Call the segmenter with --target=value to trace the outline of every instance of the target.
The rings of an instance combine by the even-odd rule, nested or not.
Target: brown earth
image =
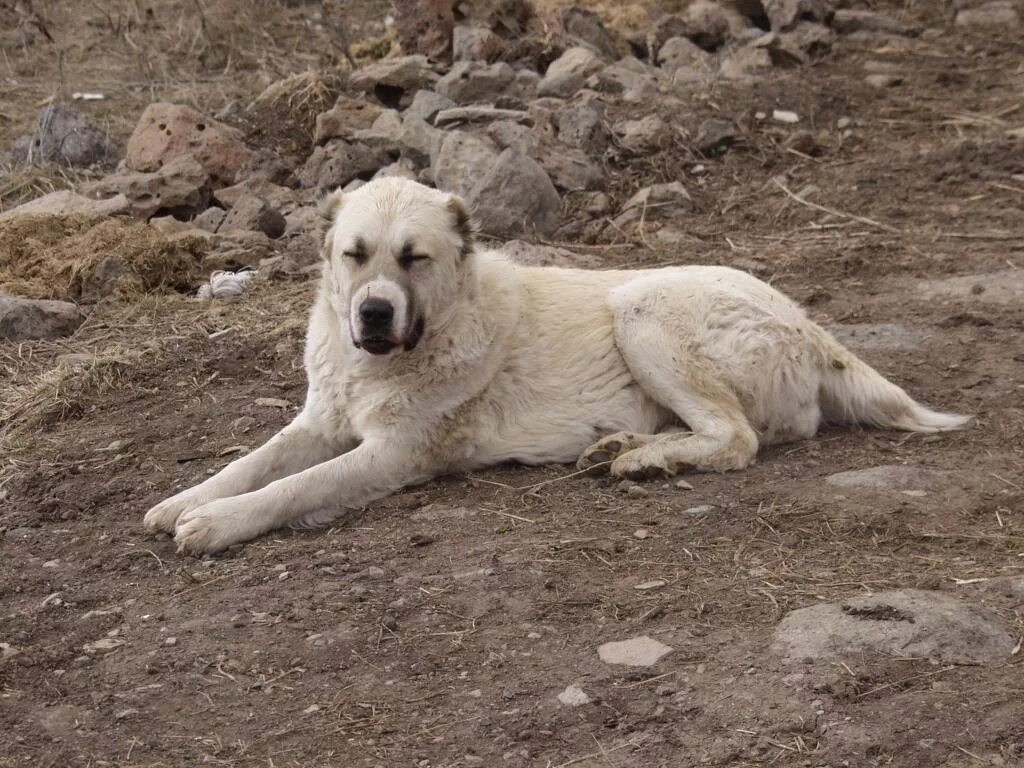
[[[679,242],[668,248],[655,234],[617,245],[568,243],[612,266],[721,262],[753,271],[802,301],[869,361],[926,403],[978,416],[965,432],[933,436],[828,428],[814,441],[768,449],[747,472],[689,477],[693,491],[651,481],[643,498],[561,467],[505,467],[410,488],[323,531],[271,534],[218,558],[194,560],[141,533],[141,514],[156,501],[214,471],[288,422],[305,394],[300,350],[311,284],[264,284],[233,303],[203,305],[173,294],[102,304],[72,340],[1,346],[3,418],[12,424],[0,463],[0,766],[604,766],[1024,766],[1024,654],[980,667],[892,655],[860,655],[829,661],[786,662],[770,653],[774,627],[788,610],[891,588],[941,589],[994,613],[1017,638],[1024,634],[1024,144],[1005,133],[1024,124],[1020,31],[960,29],[932,3],[872,5],[923,23],[929,34],[888,43],[846,41],[813,67],[774,71],[751,86],[721,85],[703,93],[693,112],[736,120],[743,137],[721,158],[704,160],[679,147],[616,164],[611,189],[619,204],[640,184],[686,177],[699,211],[673,223]],[[49,18],[50,35],[66,42],[67,89],[108,89],[117,98],[88,105],[122,139],[148,101],[182,97],[211,113],[332,51],[314,23],[307,38],[277,19],[300,20],[304,5],[263,2],[244,25],[224,2],[174,21],[127,2],[117,14],[83,2],[78,18]],[[52,47],[34,46],[7,56],[0,144],[26,131],[53,82]],[[843,489],[823,482],[832,473],[883,465],[935,469],[922,488]],[[612,667],[598,660],[599,644],[646,634],[676,649],[648,670]],[[796,111],[817,140],[812,153],[785,143],[795,128],[754,117],[777,108]],[[901,85],[881,91],[864,83],[866,61],[886,61],[904,77]],[[593,702],[571,709],[555,697],[573,683]],[[267,397],[289,401],[290,409],[255,404]],[[633,587],[657,578],[666,585],[643,592]],[[138,67],[138,84],[114,65]]]

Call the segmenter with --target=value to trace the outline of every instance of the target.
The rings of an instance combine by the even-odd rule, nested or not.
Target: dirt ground
[[[300,353],[312,282],[265,283],[238,300],[208,306],[175,294],[103,303],[71,340],[0,345],[1,398],[22,406],[0,466],[0,766],[502,766],[610,768],[699,766],[1024,766],[1024,654],[985,666],[938,664],[926,659],[864,654],[837,661],[785,662],[769,650],[779,618],[794,608],[895,588],[942,589],[996,614],[1017,638],[1024,634],[1024,187],[1024,142],[1006,133],[1024,124],[1024,48],[1019,31],[956,28],[943,3],[869,3],[922,24],[928,34],[885,44],[848,39],[809,68],[775,70],[754,85],[716,84],[692,104],[694,115],[732,118],[742,138],[721,157],[701,160],[682,147],[614,163],[612,188],[620,204],[632,186],[684,176],[699,210],[673,223],[676,243],[653,235],[622,243],[563,243],[612,267],[716,262],[750,270],[798,299],[871,363],[927,404],[977,416],[965,432],[929,436],[829,427],[814,441],[767,449],[747,472],[689,477],[693,490],[651,480],[646,497],[623,493],[609,480],[573,476],[569,467],[502,467],[406,490],[319,532],[276,532],[213,559],[190,559],[141,531],[141,516],[153,503],[217,470],[288,423],[305,396]],[[121,14],[82,2],[79,15],[49,13],[50,35],[64,42],[66,90],[105,89],[112,97],[87,108],[123,141],[143,106],[155,97],[188,100],[213,114],[285,74],[338,60],[304,5],[261,3],[289,23],[253,12],[244,25],[224,12],[227,3],[203,2],[206,18],[160,18],[126,2]],[[44,45],[4,52],[0,146],[29,129],[39,101],[55,88],[52,47]],[[926,488],[840,489],[824,481],[832,473],[882,465],[932,468]],[[675,649],[650,670],[608,666],[597,658],[599,644],[647,634]],[[795,110],[815,141],[787,145],[795,128],[756,117],[774,109]],[[863,82],[873,61],[901,74],[902,84],[882,91]],[[255,50],[273,23],[280,32],[272,51],[226,62],[233,50]],[[587,692],[593,702],[573,709],[556,698],[571,683]],[[241,43],[216,37],[246,27]]]

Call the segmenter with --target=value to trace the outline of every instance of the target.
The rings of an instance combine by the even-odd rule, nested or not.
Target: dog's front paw
[[[222,551],[232,545],[252,538],[263,531],[253,525],[253,518],[247,505],[236,498],[228,498],[210,502],[183,514],[178,518],[174,537],[179,551],[197,555],[210,554]]]
[[[196,488],[189,488],[161,502],[150,509],[146,514],[143,521],[145,530],[150,533],[158,533],[162,532],[173,534],[177,523],[180,517],[205,503],[208,499],[198,492]]]

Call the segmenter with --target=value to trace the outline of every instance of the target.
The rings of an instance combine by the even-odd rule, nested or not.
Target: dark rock
[[[0,294],[0,339],[8,341],[20,341],[52,339],[71,335],[87,317],[77,305],[68,302],[45,300],[33,300]]]
[[[12,158],[16,163],[27,162],[52,162],[75,167],[86,167],[94,165],[111,165],[117,160],[117,147],[107,134],[98,128],[82,114],[58,104],[44,107],[39,116],[36,133],[18,140],[12,152]]]

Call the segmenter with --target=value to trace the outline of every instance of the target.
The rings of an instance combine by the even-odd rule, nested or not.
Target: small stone
[[[881,89],[897,86],[903,82],[903,77],[895,74],[887,74],[878,73],[865,76],[865,82],[873,87]]]
[[[412,534],[409,539],[410,545],[414,547],[423,547],[435,542],[435,538],[428,534]]]
[[[619,136],[619,143],[628,150],[639,153],[649,153],[667,147],[671,141],[672,133],[668,124],[657,115],[650,115],[637,120],[626,120],[617,122],[613,127],[614,132]]]
[[[1020,16],[1012,3],[1005,0],[998,0],[994,2],[987,3],[976,8],[968,8],[958,11],[955,20],[956,26],[981,27],[1013,29],[1020,25]]]
[[[32,537],[35,530],[27,527],[18,527],[7,530],[4,534],[5,541],[22,541],[27,540]]]
[[[288,579],[291,575],[289,571],[284,571],[280,573],[279,573],[278,577],[279,581],[283,581]]]
[[[563,691],[558,694],[557,698],[563,705],[571,707],[578,707],[590,703],[591,699],[582,689],[575,685],[569,685]]]
[[[177,645],[177,638],[173,636],[170,636],[164,639],[163,645],[169,647],[173,647]]]
[[[649,531],[645,529],[638,529],[633,533],[633,537],[639,540],[643,540],[649,538]]]
[[[313,714],[320,711],[320,705],[314,704],[303,710],[303,714],[310,715],[308,714]]]
[[[651,591],[663,587],[668,583],[664,580],[656,579],[636,584],[633,589],[640,591]]]
[[[647,636],[640,636],[625,641],[611,642],[599,646],[598,651],[599,659],[608,664],[645,667],[653,665],[660,659],[675,649]]]
[[[60,560],[54,559],[55,560],[50,560],[43,563],[42,566],[44,568],[51,569],[60,567]]]
[[[385,614],[381,621],[382,626],[386,629],[392,632],[396,632],[398,629],[398,621],[392,614]]]
[[[684,490],[694,490],[694,486],[685,480],[681,479],[675,482],[675,487]]]
[[[647,489],[640,485],[632,485],[627,490],[627,496],[634,498],[645,498],[650,496],[650,493]]]
[[[772,111],[772,119],[777,122],[788,124],[794,124],[800,122],[800,117],[796,112],[785,110],[779,110],[777,109]]]
[[[697,149],[704,155],[713,156],[721,155],[726,149],[734,143],[738,135],[738,128],[731,120],[715,119],[709,119],[701,122],[694,140]]]
[[[589,152],[599,152],[607,147],[610,137],[605,125],[605,104],[593,99],[563,110],[556,118],[559,141]]]
[[[687,509],[679,513],[684,516],[695,517],[702,517],[714,511],[715,507],[711,505],[699,505]]]
[[[452,45],[453,59],[457,61],[485,61],[490,62],[500,57],[505,49],[505,44],[501,38],[485,26],[464,26],[460,25],[455,27],[453,31]]]

